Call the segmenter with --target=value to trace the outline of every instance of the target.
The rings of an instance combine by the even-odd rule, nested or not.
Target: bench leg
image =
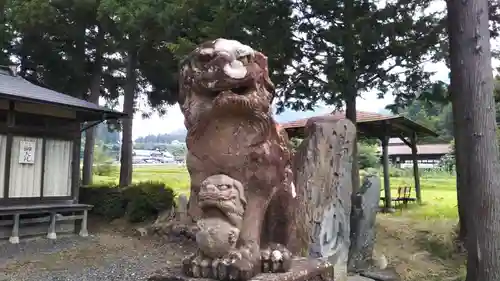
[[[18,244],[19,242],[19,230],[20,214],[14,214],[13,218],[14,220],[13,228],[12,229],[12,233],[9,239],[9,242],[13,244]]]
[[[51,213],[50,216],[50,223],[47,236],[48,239],[54,240],[57,238],[56,231],[56,213]]]
[[[87,221],[88,211],[86,210],[83,211],[83,216],[81,221],[81,225],[79,235],[82,237],[87,237],[88,235],[87,225]]]

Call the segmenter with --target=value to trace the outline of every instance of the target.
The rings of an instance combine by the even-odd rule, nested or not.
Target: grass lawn
[[[185,167],[176,165],[144,165],[142,166],[134,166],[133,173],[133,182],[150,181],[159,181],[174,189],[179,195],[180,193],[189,194],[189,175]],[[102,176],[94,175],[94,184],[113,183],[117,184],[119,179],[119,169],[117,168],[108,176]]]
[[[409,204],[408,208],[403,210],[399,213],[409,217],[425,219],[454,219],[458,218],[457,207],[456,180],[454,176],[450,176],[445,174],[446,175],[434,175],[431,177],[423,175],[420,180],[423,205],[418,207],[416,204]],[[391,194],[393,198],[397,196],[397,188],[400,186],[410,186],[414,187],[414,183],[413,178],[402,178],[399,177],[390,179],[391,189]],[[414,188],[412,188],[412,196],[414,196]]]
[[[399,209],[393,214],[378,214],[377,219],[377,236],[376,251],[385,255],[391,264],[403,276],[403,280],[412,281],[422,280],[431,281],[440,281],[444,280],[455,281],[464,280],[464,257],[455,252],[453,231],[457,221],[457,211],[455,177],[449,174],[431,173],[423,172],[421,178],[421,188],[423,204],[409,203],[407,208]],[[160,181],[173,188],[177,194],[189,194],[189,176],[184,166],[170,165],[157,166],[149,165],[147,166],[135,166],[133,173],[133,182],[146,181]],[[397,187],[407,185],[414,186],[413,178],[406,176],[390,177],[392,197],[397,197]],[[110,176],[94,176],[95,183],[118,183],[119,172],[117,168]],[[412,187],[412,196],[416,196]]]
[[[455,184],[455,177],[445,174],[432,174],[428,175],[424,174],[421,178],[421,182],[422,196],[424,205],[418,207],[414,204],[409,204],[409,207],[398,213],[410,217],[428,219],[443,218],[453,219],[457,217],[456,191]],[[145,165],[143,166],[135,166],[133,173],[133,182],[148,181],[160,181],[171,187],[178,193],[189,194],[189,176],[185,167],[176,165]],[[414,186],[413,178],[409,177],[391,177],[390,179],[392,198],[397,197],[397,187],[409,185]],[[108,176],[94,176],[94,183],[118,183],[119,173],[118,167]],[[413,187],[412,192],[415,192]]]

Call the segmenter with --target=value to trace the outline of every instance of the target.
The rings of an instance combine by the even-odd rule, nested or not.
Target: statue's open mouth
[[[238,87],[232,88],[228,90],[224,90],[212,91],[213,96],[216,97],[223,93],[228,94],[240,95],[243,96],[249,94],[253,91],[254,87],[246,86],[240,86]]]
[[[233,89],[229,90],[235,94],[240,95],[244,95],[248,93],[249,93],[252,88],[251,87],[241,86],[242,87],[232,88]]]

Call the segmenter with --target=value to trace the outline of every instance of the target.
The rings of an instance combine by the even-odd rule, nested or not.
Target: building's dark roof
[[[438,136],[435,132],[401,115],[392,116],[369,112],[357,111],[357,123],[358,131],[362,134],[369,137],[398,137],[402,136],[402,133],[411,133],[415,132],[418,136]],[[304,128],[310,118],[307,118],[298,120],[281,124],[280,124],[288,133],[290,137],[304,137]],[[326,115],[331,121],[345,119],[345,111],[334,111]]]
[[[84,112],[93,115],[100,115],[107,119],[115,119],[125,117],[126,114],[105,108],[84,100],[80,99],[64,94],[45,88],[36,85],[19,76],[10,75],[4,71],[0,71],[0,97],[11,100],[17,100],[37,103],[50,104],[64,107],[68,107],[76,111]]]

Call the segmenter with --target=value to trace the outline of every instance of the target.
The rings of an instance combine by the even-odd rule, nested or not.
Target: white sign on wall
[[[34,164],[35,162],[35,158],[36,142],[34,141],[29,141],[24,140],[20,141],[19,162],[21,164]]]

